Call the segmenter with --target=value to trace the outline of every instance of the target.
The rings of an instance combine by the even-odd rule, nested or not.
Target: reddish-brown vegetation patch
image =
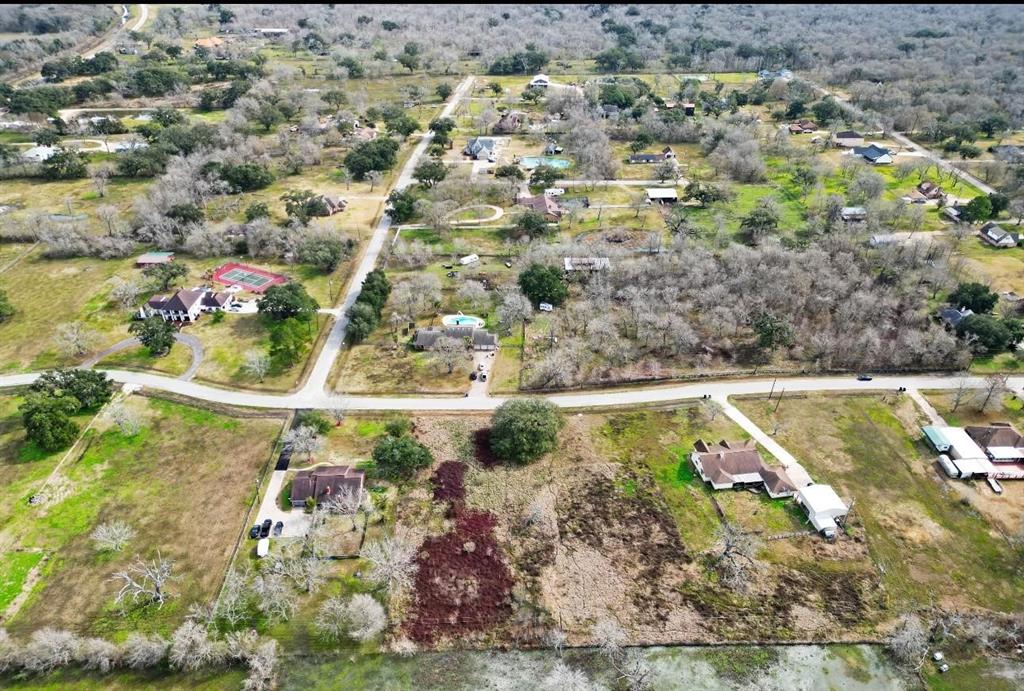
[[[421,546],[417,560],[418,568],[415,586],[415,597],[408,626],[408,634],[415,642],[434,643],[440,638],[461,638],[488,630],[507,619],[511,613],[513,580],[493,533],[497,520],[488,512],[463,511],[457,514],[452,532],[428,538]]]
[[[443,502],[447,501],[455,503],[464,501],[465,495],[464,479],[466,470],[465,464],[455,461],[446,461],[440,465],[431,478],[431,482],[433,486],[433,501]]]
[[[475,459],[483,466],[487,468],[492,468],[501,465],[502,461],[493,453],[490,443],[490,436],[491,432],[490,428],[484,428],[476,431],[474,435]]]

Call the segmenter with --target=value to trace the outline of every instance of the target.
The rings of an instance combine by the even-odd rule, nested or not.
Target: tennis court
[[[261,293],[272,285],[286,282],[287,278],[284,276],[246,265],[234,263],[229,263],[217,268],[213,274],[213,281],[227,285],[237,285],[250,292]]]

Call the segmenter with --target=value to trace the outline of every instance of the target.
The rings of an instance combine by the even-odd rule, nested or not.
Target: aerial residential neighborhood
[[[1013,689],[1024,681],[1024,127],[1019,5],[283,4],[20,4],[0,5],[0,629],[0,687],[16,689],[477,689],[634,691],[672,689]]]

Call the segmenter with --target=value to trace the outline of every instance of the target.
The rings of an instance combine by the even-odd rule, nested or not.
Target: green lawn
[[[0,613],[4,612],[7,608],[21,592],[28,574],[39,562],[43,556],[43,552],[8,552],[0,554]]]

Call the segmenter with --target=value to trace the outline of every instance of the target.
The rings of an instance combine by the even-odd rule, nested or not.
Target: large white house
[[[830,540],[836,536],[838,529],[837,521],[841,521],[848,513],[849,509],[830,485],[818,484],[814,484],[801,488],[796,494],[796,502],[805,509],[809,520],[816,530]]]
[[[165,321],[185,322],[190,323],[196,321],[202,313],[220,311],[225,309],[235,303],[235,297],[229,292],[217,292],[207,289],[195,289],[193,290],[180,290],[172,295],[162,296],[158,295],[150,299],[140,311],[140,316],[144,317],[159,316]]]

